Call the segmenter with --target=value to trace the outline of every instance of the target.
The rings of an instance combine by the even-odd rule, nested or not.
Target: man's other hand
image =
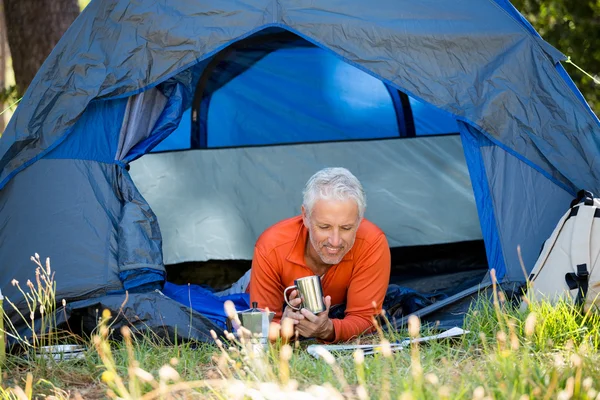
[[[329,342],[335,338],[335,332],[333,323],[329,318],[329,311],[331,304],[331,297],[327,295],[324,299],[326,310],[316,315],[306,309],[302,309],[300,312],[304,318],[297,322],[296,329],[301,336],[308,338],[318,338]]]

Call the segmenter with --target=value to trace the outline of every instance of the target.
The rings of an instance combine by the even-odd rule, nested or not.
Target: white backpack
[[[590,192],[580,191],[576,199],[571,203],[571,207],[561,219],[549,239],[545,242],[539,257],[529,277],[531,283],[529,298],[533,300],[545,300],[555,303],[560,299],[573,299],[576,305],[583,305],[585,312],[593,307],[596,311],[600,311],[600,267],[597,267],[600,250],[600,199],[595,198]]]

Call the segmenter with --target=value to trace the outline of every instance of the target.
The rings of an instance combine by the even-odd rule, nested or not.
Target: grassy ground
[[[95,333],[89,339],[77,339],[88,348],[82,359],[57,361],[33,357],[36,347],[49,343],[47,338],[28,339],[29,353],[7,356],[4,363],[0,352],[1,377],[0,398],[30,399],[35,398],[112,398],[135,399],[171,398],[300,399],[312,398],[437,399],[600,399],[600,354],[600,314],[582,314],[566,301],[552,306],[547,303],[530,304],[524,312],[505,301],[502,292],[496,292],[493,303],[483,297],[469,312],[463,327],[471,332],[457,338],[411,345],[403,350],[392,351],[390,345],[407,337],[415,338],[435,333],[422,327],[416,317],[411,319],[407,331],[379,330],[377,334],[361,338],[358,342],[380,344],[380,353],[366,357],[361,350],[348,353],[324,353],[319,360],[307,353],[306,346],[315,342],[299,342],[292,340],[293,331],[284,325],[281,333],[291,339],[285,345],[280,341],[257,353],[250,343],[224,342],[217,338],[210,344],[187,343],[172,345],[150,335],[134,335],[127,328],[122,331],[123,341],[110,340],[110,315],[105,311]],[[41,310],[42,315],[51,316],[55,307],[53,274],[48,259],[44,267],[37,256],[31,259],[37,264],[36,283],[27,282],[28,291],[22,291],[32,310]],[[52,318],[46,318],[45,323],[52,327]]]
[[[600,358],[598,351],[600,336],[600,321],[597,315],[584,316],[565,303],[552,307],[545,303],[532,305],[529,311],[522,312],[499,301],[495,304],[483,301],[473,307],[464,326],[470,333],[458,339],[430,342],[395,352],[390,351],[386,344],[404,337],[431,334],[427,330],[419,329],[417,320],[412,320],[412,331],[389,332],[372,337],[363,338],[362,342],[375,341],[382,344],[382,353],[365,357],[361,353],[335,354],[318,359],[306,353],[306,343],[276,344],[263,353],[255,354],[244,347],[209,344],[183,344],[176,346],[158,343],[150,337],[126,335],[126,340],[114,343],[107,338],[108,329],[104,325],[88,343],[90,349],[82,360],[60,362],[40,360],[29,362],[20,357],[8,357],[4,373],[2,396],[20,398],[52,395],[58,398],[193,398],[337,398],[419,399],[432,398],[461,399],[534,399],[599,399]]]

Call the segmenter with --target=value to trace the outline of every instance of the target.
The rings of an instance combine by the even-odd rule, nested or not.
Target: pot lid
[[[258,306],[257,302],[252,302],[252,308],[238,312],[241,313],[248,313],[257,312],[262,313],[267,311],[264,309],[258,308]],[[272,313],[270,310],[269,313]]]

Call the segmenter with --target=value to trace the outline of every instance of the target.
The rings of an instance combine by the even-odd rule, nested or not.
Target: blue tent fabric
[[[540,39],[539,41],[541,46],[543,46],[554,61],[556,69],[564,81],[587,109],[592,114],[592,118],[597,118],[593,113],[582,94],[571,79],[565,69],[560,63],[560,61],[564,61],[568,58],[564,54],[560,53],[557,49],[553,48],[543,41],[540,35],[536,32],[534,28],[518,11],[508,0],[493,0],[527,29],[531,34]]]
[[[458,125],[461,132],[461,137],[466,161],[473,185],[474,193],[487,255],[489,268],[495,270],[498,281],[502,280],[506,272],[506,267],[502,250],[502,246],[498,232],[497,221],[493,205],[491,206],[491,196],[490,189],[481,152],[481,147],[493,145],[485,137],[464,123],[460,122]]]
[[[152,135],[132,148],[126,155],[123,161],[127,163],[140,157],[153,149],[181,125],[181,121],[185,110],[189,110],[193,97],[194,89],[207,62],[205,61],[197,64],[162,83],[157,87],[168,100],[167,105],[161,114],[153,129]]]
[[[269,42],[240,50],[216,66],[200,101],[197,131],[191,128],[191,109],[187,109],[173,132],[153,148],[152,152],[190,149],[195,139],[207,148],[279,144],[410,136],[410,124],[418,135],[458,133],[456,121],[451,115],[425,103],[409,98],[414,124],[409,115],[405,115],[399,92],[364,72],[306,41],[296,39],[279,49]],[[130,157],[138,156],[141,151],[136,151]],[[192,138],[196,133],[204,138]],[[258,97],[265,100],[254,102]],[[288,123],[292,117],[295,124]]]
[[[180,303],[189,307],[205,316],[222,329],[227,329],[226,322],[228,318],[224,308],[224,303],[230,300],[234,305],[237,311],[249,310],[250,306],[249,294],[245,293],[233,294],[221,297],[215,295],[211,289],[197,285],[178,285],[168,282],[166,282],[162,291],[168,297]]]
[[[53,150],[47,154],[45,158],[82,159],[95,161],[112,164],[115,160],[115,156],[118,142],[115,132],[118,134],[121,122],[123,119],[127,102],[127,98],[109,101],[93,101],[87,108],[79,120],[75,123],[72,133],[58,146]],[[90,136],[89,132],[98,132]]]
[[[434,105],[455,115],[518,154],[565,185],[598,191],[598,139],[593,133],[600,123],[585,107],[557,71],[539,40],[491,1],[436,2],[384,1],[377,7],[365,7],[363,2],[332,1],[315,8],[295,1],[249,0],[243,2],[216,4],[185,1],[130,3],[126,1],[108,0],[91,3],[69,29],[49,57],[23,98],[24,107],[15,114],[0,143],[0,188],[19,171],[44,154],[66,136],[87,105],[95,98],[125,97],[157,85],[236,41],[269,27],[279,27],[293,32],[420,100]],[[155,23],[141,23],[137,15],[157,15]],[[222,26],[218,34],[207,31],[213,26]],[[392,43],[399,51],[392,51],[393,59],[387,47]],[[580,166],[570,162],[575,156],[582,161]],[[325,34],[336,26],[340,34]],[[488,82],[474,87],[472,82]],[[530,98],[529,102],[521,102],[518,98]],[[576,133],[566,127],[577,127]],[[146,46],[136,45],[141,39]]]
[[[393,102],[385,86],[382,82],[316,47],[286,48],[272,52],[256,62],[250,57],[236,56],[234,65],[252,63],[251,70],[234,78],[213,94],[209,102],[205,102],[207,121],[207,148],[217,147],[344,140],[392,137],[399,137],[399,131]],[[258,98],[262,98],[261,102],[252,102]],[[295,123],[288,123],[292,117]],[[346,82],[354,82],[351,86]]]

